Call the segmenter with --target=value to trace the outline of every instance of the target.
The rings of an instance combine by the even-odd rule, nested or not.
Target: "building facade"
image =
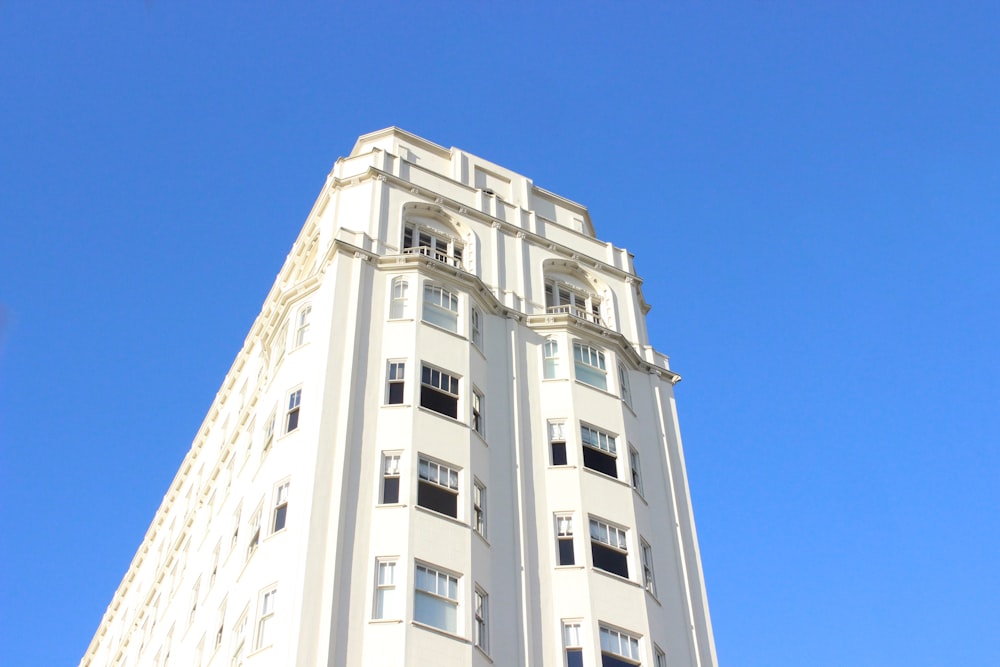
[[[285,667],[290,666],[588,666],[713,667],[717,664],[672,390],[679,377],[648,341],[645,303],[630,253],[597,239],[586,208],[534,186],[531,180],[458,149],[446,149],[394,127],[360,137],[349,156],[337,161],[82,660],[81,666]]]

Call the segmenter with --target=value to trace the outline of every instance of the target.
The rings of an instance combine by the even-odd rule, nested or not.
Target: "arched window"
[[[436,260],[459,268],[463,268],[463,246],[461,242],[410,222],[404,224],[404,232],[402,245],[404,254],[421,254]]]
[[[395,277],[392,282],[391,289],[390,312],[390,319],[400,319],[405,317],[408,303],[408,283],[406,279],[402,277]]]
[[[598,324],[602,324],[600,313],[600,299],[594,295],[557,280],[549,279],[545,285],[545,304],[547,313],[568,313],[578,317]]]

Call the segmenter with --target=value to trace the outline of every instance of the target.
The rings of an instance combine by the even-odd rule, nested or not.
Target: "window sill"
[[[473,528],[472,531],[486,546],[487,548],[491,548],[491,545],[488,539],[484,535]]]
[[[248,659],[257,655],[261,654],[265,652],[269,649],[273,647],[273,644],[261,647],[254,649],[249,653],[246,656]]]
[[[404,623],[402,619],[370,619],[368,624],[379,625],[392,625]]]
[[[643,585],[631,579],[596,567],[592,567],[591,570],[595,573],[605,576],[617,581],[628,584],[633,587],[637,588],[644,589]]]
[[[583,470],[599,477],[615,483],[628,489],[633,490],[633,488],[630,483],[597,470],[584,466]]]
[[[459,519],[416,504],[414,508],[423,513],[446,520],[464,528],[469,529],[472,527],[470,526]]]
[[[407,408],[407,409],[412,407],[412,404],[408,403],[385,403],[380,407],[392,409]]]
[[[657,596],[653,593],[647,588],[645,590],[647,595],[654,601],[657,605],[662,607],[662,603],[658,600]]]
[[[415,620],[410,622],[412,626],[430,631],[441,636],[455,640],[465,644],[471,643],[465,638],[449,631],[425,624]]]
[[[451,330],[423,319],[422,318],[421,322],[435,330],[439,331],[459,339],[466,342],[469,342],[468,338],[467,338],[462,334],[456,331]]]
[[[465,423],[461,421],[456,417],[452,417],[449,415],[442,413],[436,411],[425,407],[421,405],[418,405],[418,410],[425,413],[441,418],[445,419],[459,425],[468,427]]]
[[[554,569],[559,570],[584,570],[585,566],[582,564],[575,564],[571,565],[558,565],[554,566]]]
[[[581,380],[575,379],[575,384],[579,386],[583,386],[598,392],[616,400],[616,401],[624,403],[620,396],[613,393],[606,389],[593,385],[587,383]]]
[[[477,643],[475,646],[478,651],[484,659],[485,658],[491,665],[494,662],[487,652],[481,647]]]
[[[570,379],[565,377],[547,378],[543,377],[542,382],[544,383],[548,382],[553,383],[562,382],[566,382]],[[584,382],[580,384],[585,384]],[[586,386],[591,386],[590,384]]]
[[[470,430],[484,446],[489,447],[488,441],[486,440],[485,436],[474,429],[473,430],[470,426]]]
[[[573,470],[577,469],[577,466],[572,464],[560,465],[549,464],[547,467],[548,469],[561,470]]]
[[[380,503],[376,505],[376,508],[385,508],[389,509],[396,508],[404,508],[408,505],[404,503]]]
[[[395,318],[389,317],[386,322],[411,322],[411,323],[415,321],[413,317],[399,317]]]

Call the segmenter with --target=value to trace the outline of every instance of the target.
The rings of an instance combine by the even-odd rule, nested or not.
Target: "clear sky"
[[[726,667],[1000,665],[1000,70],[1000,4],[994,2],[352,3],[149,2],[0,2],[0,500],[5,511],[0,540],[0,662],[15,667],[77,664],[334,161],[362,134],[394,124],[445,146],[457,146],[529,176],[540,186],[589,206],[599,237],[634,251],[649,303],[651,339],[684,378],[676,392],[719,660]]]

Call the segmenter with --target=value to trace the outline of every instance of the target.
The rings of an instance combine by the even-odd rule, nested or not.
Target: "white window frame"
[[[642,564],[643,582],[645,588],[655,599],[656,595],[655,575],[653,561],[652,549],[649,543],[640,536],[640,551]]]
[[[549,420],[547,424],[548,431],[550,463],[554,466],[564,467],[569,465],[569,457],[566,432],[566,420]],[[554,453],[556,444],[561,446],[565,462],[561,463],[556,462]]]
[[[235,510],[233,517],[233,526],[229,554],[235,551],[238,542],[240,525],[242,520],[242,503],[240,503]]]
[[[308,342],[308,333],[310,325],[310,318],[312,310],[311,304],[306,304],[300,308],[296,317],[296,330],[294,342],[294,349],[301,347]]]
[[[574,518],[573,513],[556,513],[554,516],[555,522],[556,544],[556,556],[557,566],[563,566],[567,567],[576,565],[575,541],[573,521]],[[569,563],[562,562],[562,544],[568,542],[570,545],[570,556],[573,562]]]
[[[401,481],[400,469],[401,459],[401,451],[387,451],[382,453],[380,486],[379,491],[379,505],[395,505],[400,503]],[[385,497],[386,479],[396,479],[396,499],[391,502],[387,502]]]
[[[633,489],[643,497],[643,488],[641,466],[641,461],[639,453],[636,447],[629,445],[630,482]]]
[[[415,565],[414,574],[414,622],[455,635],[459,633],[459,605],[460,593],[459,588],[460,576],[440,569],[430,564],[424,564],[418,561]],[[431,622],[417,618],[418,614],[418,596],[422,596],[433,604],[448,605],[443,607],[446,624],[449,619],[452,623],[450,627],[442,627]],[[433,591],[430,585],[430,578],[434,581]]]
[[[457,519],[459,515],[459,509],[460,469],[456,468],[423,455],[418,455],[418,500],[417,504],[424,509]],[[423,483],[439,487],[454,495],[455,509],[455,516],[436,510],[432,507],[420,504],[419,487]]]
[[[659,646],[654,644],[654,667],[667,667],[667,662],[665,653]]]
[[[547,338],[543,343],[542,349],[543,353],[543,379],[556,379],[560,378],[561,365],[560,361],[559,342],[557,338]]]
[[[455,239],[445,235],[438,231],[412,222],[406,222],[403,229],[402,253],[407,254],[420,254],[458,268],[463,268],[463,245]]]
[[[486,435],[485,418],[485,398],[483,393],[473,386],[471,408],[472,413],[471,418],[473,430],[485,439]]]
[[[277,367],[285,356],[287,344],[287,332],[288,324],[285,320],[276,332],[274,337],[271,342],[271,355],[273,359],[272,367]]]
[[[545,291],[546,313],[567,313],[577,317],[603,326],[600,314],[600,300],[595,294],[567,284],[555,279],[548,279],[545,283]]]
[[[479,480],[474,478],[473,489],[473,509],[472,526],[475,531],[486,540],[487,537],[487,490],[485,485]]]
[[[601,653],[613,655],[617,657],[636,664],[641,664],[640,638],[630,633],[601,623],[599,627]]]
[[[290,481],[286,479],[280,482],[275,486],[274,493],[274,499],[271,516],[270,525],[270,533],[273,534],[283,531],[287,528]],[[281,527],[278,526],[279,515],[281,518]]]
[[[257,509],[252,514],[249,522],[250,532],[250,537],[247,548],[246,557],[247,562],[253,555],[259,546],[261,537],[261,531],[262,505],[258,505]]]
[[[398,276],[392,279],[390,286],[390,299],[389,320],[401,319],[405,319],[407,315],[409,303],[409,281],[407,277],[403,276]]]
[[[264,438],[262,452],[262,458],[269,452],[274,440],[274,431],[276,423],[276,406],[272,410],[264,426]]]
[[[405,391],[406,359],[391,359],[387,361],[387,375],[385,405],[401,405],[405,404]],[[393,386],[400,386],[398,401],[393,401]]]
[[[631,578],[631,570],[628,544],[629,540],[628,529],[613,524],[591,515],[588,519],[589,530],[591,545],[591,559],[595,569],[617,576],[622,576],[626,578]],[[626,573],[622,574],[600,567],[593,563],[595,559],[593,551],[595,542],[610,550],[616,552],[624,557]]]
[[[619,360],[617,364],[619,383],[619,387],[622,400],[631,408],[632,406],[632,396],[631,392],[628,368]]]
[[[474,604],[473,616],[474,624],[474,642],[476,646],[488,655],[489,653],[489,610],[488,608],[489,596],[477,585],[474,590],[474,596],[473,600]]]
[[[457,419],[459,414],[461,384],[459,376],[426,363],[422,363],[420,380],[421,388],[420,405],[426,409],[450,418]],[[449,414],[424,405],[423,391],[425,387],[432,391],[453,399],[455,403],[455,416]]]
[[[299,427],[302,388],[299,387],[292,390],[288,393],[287,409],[285,415],[284,434],[295,432]]]
[[[563,619],[562,624],[562,634],[564,653],[564,657],[568,662],[568,655],[570,651],[583,654],[583,623],[581,619]]]
[[[224,598],[218,610],[217,623],[218,626],[215,638],[214,646],[214,650],[218,650],[222,644],[224,634],[226,606],[228,601]]]
[[[375,587],[372,608],[372,620],[378,620],[399,619],[398,591],[397,582],[398,558],[377,558],[375,568]]]
[[[483,348],[482,318],[483,320],[482,312],[477,307],[473,306],[470,309],[470,337],[473,344],[482,351]]]
[[[242,667],[244,658],[243,653],[246,641],[246,628],[248,621],[248,614],[249,610],[247,607],[238,618],[231,631],[231,646],[233,647],[230,667]]]
[[[458,333],[459,324],[458,320],[459,312],[459,295],[443,286],[429,282],[424,284],[423,293],[423,312],[422,321],[454,333]]]
[[[607,391],[607,370],[606,355],[603,349],[591,345],[581,340],[574,340],[573,345],[573,352],[575,376],[577,381],[603,391]]]
[[[276,613],[276,603],[278,588],[275,584],[260,592],[258,619],[255,631],[254,647],[256,651],[273,645],[273,630],[268,631],[274,624],[273,620]],[[270,643],[264,643],[270,639]]]

